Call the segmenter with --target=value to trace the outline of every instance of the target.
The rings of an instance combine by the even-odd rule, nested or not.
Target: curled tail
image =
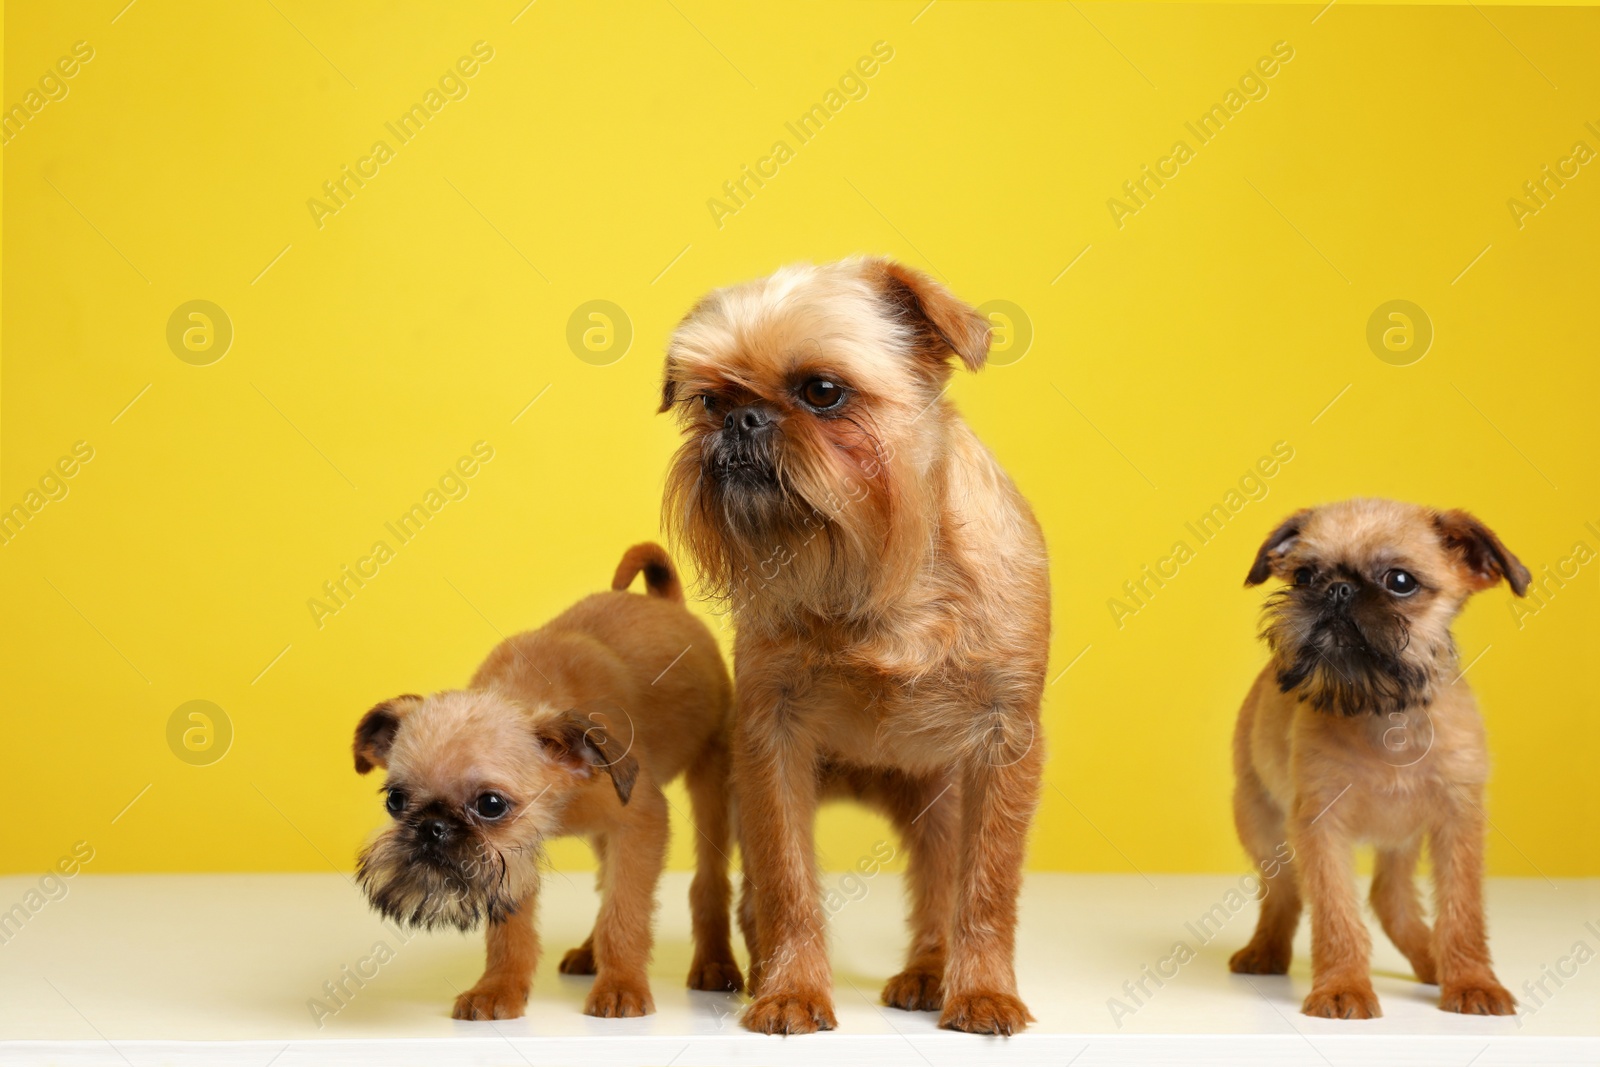
[[[616,570],[611,589],[621,591],[627,590],[636,575],[643,570],[648,594],[682,604],[684,597],[682,587],[674,567],[665,549],[653,542],[644,542],[631,547],[624,555]]]

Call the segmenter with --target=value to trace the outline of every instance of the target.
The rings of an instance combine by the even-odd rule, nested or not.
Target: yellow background
[[[4,870],[40,871],[82,838],[97,848],[91,871],[344,869],[383,816],[373,780],[352,774],[347,742],[357,715],[382,696],[461,684],[500,634],[535,625],[606,581],[624,545],[658,534],[658,495],[675,430],[653,412],[664,337],[700,293],[792,261],[879,251],[937,273],[973,304],[1005,299],[1024,309],[1035,336],[1024,358],[957,381],[953,397],[1036,505],[1050,542],[1056,629],[1045,718],[1051,757],[1030,855],[1033,869],[1141,872],[1244,869],[1229,816],[1231,721],[1264,652],[1253,636],[1261,592],[1240,585],[1262,535],[1294,507],[1360,493],[1476,510],[1537,574],[1597,537],[1595,247],[1600,233],[1600,164],[1591,163],[1519,230],[1506,202],[1581,139],[1600,149],[1600,25],[1593,10],[1471,7],[836,4],[783,8],[682,0],[461,4],[165,3],[6,4],[3,101],[9,109],[79,39],[95,56],[4,150],[3,507],[10,508],[80,439],[95,455],[1,552]],[[1472,603],[1456,632],[1486,714],[1493,753],[1491,870],[1506,875],[1600,875],[1594,839],[1596,573],[1591,563],[1519,625],[1503,586]],[[318,629],[306,604],[480,439],[495,457],[347,606]],[[1135,615],[1115,624],[1107,602],[1157,560],[1279,440],[1295,457]],[[1368,315],[1397,297],[1422,306],[1436,335],[1420,363],[1392,367],[1367,348]],[[225,708],[235,739],[220,763],[191,767],[167,748],[168,716],[194,698]],[[192,367],[167,348],[168,316],[194,298],[225,308],[236,336],[219,363]],[[625,308],[635,335],[624,358],[603,367],[580,361],[565,341],[572,310],[598,298]],[[409,145],[385,129],[481,39],[495,54]],[[1295,55],[1209,145],[1184,131],[1281,40]],[[894,57],[804,146],[786,129],[881,40]],[[1106,202],[1182,137],[1196,157],[1119,230]],[[396,157],[319,229],[306,203],[381,138]],[[795,157],[719,228],[706,203],[781,138]],[[828,866],[847,867],[887,831],[842,807],[825,813],[819,835]]]

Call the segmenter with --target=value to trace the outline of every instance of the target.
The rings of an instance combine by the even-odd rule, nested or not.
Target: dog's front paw
[[[812,994],[773,994],[760,997],[749,1005],[740,1019],[745,1028],[757,1033],[781,1035],[808,1034],[823,1030],[832,1030],[837,1026],[830,997],[820,992]]]
[[[1234,953],[1229,962],[1230,971],[1237,974],[1282,975],[1287,973],[1292,955],[1292,946],[1286,942],[1280,945],[1263,944],[1253,940],[1248,945]]]
[[[942,968],[912,966],[889,979],[882,992],[882,1002],[887,1006],[907,1011],[936,1011],[941,1009],[943,1000],[942,979]]]
[[[458,1020],[480,1021],[518,1018],[524,1015],[530,987],[529,983],[484,979],[467,992],[457,996],[451,1017]]]
[[[596,966],[591,943],[587,942],[566,952],[558,967],[558,971],[563,974],[578,975],[592,975],[596,973]]]
[[[1016,995],[1000,992],[976,992],[945,997],[939,1027],[973,1033],[1010,1036],[1023,1030],[1033,1018],[1023,1002]]]
[[[1309,994],[1303,1003],[1302,1012],[1309,1016],[1333,1019],[1362,1020],[1380,1017],[1382,1013],[1377,997],[1370,985],[1341,985],[1316,988]]]
[[[1490,978],[1476,984],[1447,986],[1441,991],[1440,1010],[1464,1014],[1483,1015],[1514,1015],[1516,1003],[1512,995],[1497,982]]]
[[[729,993],[740,993],[744,987],[744,980],[736,962],[732,958],[703,960],[696,958],[692,963],[687,982],[688,988],[703,991]]]
[[[596,981],[587,998],[583,1010],[584,1014],[604,1018],[626,1018],[639,1017],[654,1013],[653,999],[646,983],[613,982],[601,979]]]

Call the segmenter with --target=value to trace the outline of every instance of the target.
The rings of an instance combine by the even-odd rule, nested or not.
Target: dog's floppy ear
[[[421,705],[423,697],[413,694],[406,694],[380,703],[365,713],[356,726],[353,744],[354,763],[357,774],[367,774],[375,767],[387,768],[387,757],[399,728],[401,719]]]
[[[1525,596],[1531,579],[1531,573],[1486,525],[1464,510],[1453,509],[1434,516],[1434,525],[1443,543],[1460,561],[1470,586],[1475,591],[1491,587],[1504,578],[1517,596]]]
[[[1311,509],[1301,509],[1283,521],[1262,543],[1245,581],[1246,586],[1259,585],[1272,575],[1274,564],[1293,544],[1298,537],[1306,519],[1312,514]]]
[[[599,710],[572,709],[538,724],[536,733],[540,743],[558,761],[586,774],[593,769],[603,769],[611,778],[618,797],[623,804],[628,803],[639,770],[638,761],[631,753],[632,736],[618,737],[612,729],[614,716]],[[622,712],[630,728],[631,720]]]
[[[957,355],[969,370],[977,371],[985,364],[990,346],[990,323],[974,309],[958,299],[945,287],[924,273],[887,259],[869,260],[869,269],[876,273],[887,299],[897,318],[912,329],[921,355],[941,361],[950,353]]]

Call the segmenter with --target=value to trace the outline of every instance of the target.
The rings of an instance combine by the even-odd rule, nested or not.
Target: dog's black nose
[[[748,436],[768,427],[773,421],[772,411],[761,405],[743,405],[729,410],[724,420],[724,429],[737,432],[741,436]]]
[[[443,843],[449,835],[450,829],[446,821],[442,819],[436,818],[425,820],[419,824],[419,834],[427,841],[434,843]]]
[[[1356,592],[1353,584],[1346,582],[1334,582],[1328,589],[1326,594],[1329,600],[1337,606],[1347,604]]]

